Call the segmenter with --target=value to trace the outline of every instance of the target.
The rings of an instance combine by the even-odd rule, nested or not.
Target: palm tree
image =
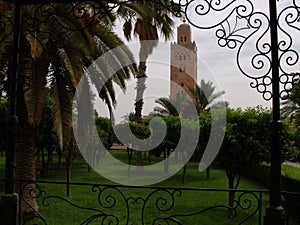
[[[158,3],[152,2],[137,1],[131,4],[131,8],[127,8],[128,5],[124,5],[124,7],[120,7],[119,14],[125,21],[123,28],[124,35],[130,42],[132,35],[133,30],[134,35],[138,37],[140,42],[139,61],[138,71],[137,76],[135,110],[134,120],[137,122],[141,122],[143,103],[143,97],[146,86],[146,77],[147,79],[146,70],[146,63],[148,58],[152,53],[154,48],[157,46],[159,37],[158,30],[160,30],[163,37],[167,40],[172,36],[173,32],[172,30],[174,23],[170,16],[172,9],[165,7]],[[137,166],[143,166],[142,157],[142,152],[137,150]],[[133,15],[132,9],[137,9]]]
[[[19,120],[17,139],[16,179],[24,179],[35,180],[34,134],[36,126],[41,120],[44,103],[47,96],[47,84],[50,80],[53,88],[54,128],[58,136],[61,147],[67,145],[70,139],[71,120],[73,95],[83,73],[84,68],[88,67],[96,58],[109,50],[124,44],[105,24],[105,19],[99,20],[90,12],[87,6],[82,3],[79,8],[75,8],[73,13],[67,13],[69,9],[63,4],[26,6],[22,7],[22,15],[26,20],[22,28],[20,66],[20,80],[18,90],[18,108],[17,113]],[[125,88],[125,79],[129,78],[131,72],[136,73],[136,67],[132,65],[133,56],[127,48],[123,47],[118,49],[111,62],[93,66],[98,75],[93,77],[92,81],[98,89],[100,97],[105,101],[109,108],[116,102],[112,83],[114,82],[123,89]],[[38,209],[35,199],[31,197],[35,184],[29,184],[24,190],[23,197],[27,199],[29,205],[23,204],[23,210],[24,214],[31,214]],[[102,80],[106,79],[107,71],[112,71],[111,67],[114,63],[128,66],[118,71],[114,75],[102,88]],[[8,55],[7,48],[0,48],[1,52],[0,56]],[[9,9],[5,11],[7,17],[14,14]],[[1,57],[1,62],[8,59]],[[43,20],[45,15],[47,16],[47,21]],[[5,43],[11,44],[7,40]],[[0,80],[5,79],[1,76]]]
[[[152,54],[154,48],[157,46],[159,37],[158,32],[159,30],[166,41],[167,40],[170,39],[173,33],[173,29],[174,23],[170,16],[172,12],[172,9],[167,8],[158,3],[152,2],[141,2],[137,1],[130,7],[134,8],[136,7],[140,10],[137,10],[138,16],[133,16],[131,9],[126,8],[127,5],[125,5],[119,9],[119,13],[125,21],[123,28],[124,34],[126,38],[130,41],[132,36],[132,30],[134,35],[138,37],[140,42],[139,60],[138,73],[136,77],[137,79],[136,92],[135,115],[135,121],[139,121],[141,120],[143,104],[143,96],[146,86],[145,84],[147,75],[146,74],[146,66],[148,57]]]
[[[215,92],[216,87],[215,87],[211,81],[207,81],[207,83],[205,80],[201,79],[200,84],[200,86],[198,85],[195,86],[195,88],[190,88],[190,91],[194,99],[194,101],[198,114],[203,111],[208,110],[213,106],[215,106],[221,102],[215,102],[215,100],[224,94],[226,93],[224,91],[220,91],[216,93]]]
[[[122,117],[124,122],[134,122],[135,121],[134,118],[134,114],[136,113],[132,112],[130,112],[128,113]]]
[[[188,118],[189,117],[190,107],[192,107],[192,102],[187,96],[180,92],[174,97],[176,98],[168,98],[164,97],[160,98],[155,101],[160,106],[156,106],[151,114],[151,115],[156,116],[182,116],[186,118]]]
[[[155,116],[179,116],[179,114],[171,99],[164,97],[157,99],[155,102],[161,106],[156,106],[153,111],[150,115]]]

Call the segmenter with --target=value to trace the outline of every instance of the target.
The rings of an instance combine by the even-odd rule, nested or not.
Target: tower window
[[[186,36],[184,36],[184,40],[186,43],[187,39]]]
[[[185,86],[183,85],[185,84],[181,83],[181,87]]]
[[[183,37],[181,37],[181,43],[183,41]]]
[[[185,62],[186,58],[186,55],[183,55],[183,59]]]
[[[182,55],[180,55],[179,58],[179,60],[182,60]]]

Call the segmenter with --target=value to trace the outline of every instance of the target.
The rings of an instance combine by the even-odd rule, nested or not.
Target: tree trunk
[[[132,158],[133,150],[129,148],[127,148],[128,162],[128,179],[130,177],[131,173],[131,162]]]
[[[71,180],[71,168],[72,160],[70,155],[68,155],[67,159],[66,157],[66,162],[67,178],[67,195],[68,197],[71,196],[71,188],[70,184]],[[70,154],[69,152],[68,154]]]
[[[233,217],[235,213],[234,212],[234,208],[233,210],[234,204],[234,200],[236,191],[234,191],[238,188],[241,178],[241,177],[239,174],[238,176],[236,184],[234,184],[237,174],[229,169],[226,170],[228,181],[229,187],[230,191],[229,189],[228,206],[228,217],[231,218]]]
[[[183,172],[182,183],[185,184],[186,182],[186,163],[183,168]]]
[[[152,163],[152,154],[151,150],[149,151],[148,152],[148,164],[151,165]]]
[[[185,184],[186,182],[186,177],[187,163],[189,162],[186,162],[183,168],[183,172],[182,183]],[[182,151],[182,158],[183,162],[185,162],[186,156],[184,151]]]
[[[146,84],[146,63],[144,62],[140,62],[139,67],[139,69],[137,79],[136,93],[135,110],[134,119],[136,122],[140,122],[142,118],[142,113],[143,103],[144,105],[143,97],[146,87],[145,82]]]
[[[228,217],[231,218],[234,216],[233,206],[234,202],[235,194],[235,190],[229,190],[228,205],[229,209],[228,207]],[[233,185],[232,187],[230,186],[229,186],[230,189],[233,189]]]
[[[168,174],[169,170],[168,172],[169,166],[169,159],[170,151],[169,149],[165,149],[163,152],[164,158],[164,173],[167,174]]]
[[[35,151],[34,142],[34,128],[30,125],[28,121],[27,110],[24,101],[24,97],[22,92],[19,88],[18,104],[17,113],[19,121],[17,133],[16,161],[16,179],[18,180],[22,179],[25,180],[29,180],[34,182],[36,179],[35,156],[34,151]],[[16,188],[17,192],[22,195],[22,212],[23,216],[27,219],[35,215],[38,210],[38,205],[36,201],[34,192],[35,188],[35,183],[24,184],[22,189],[17,181]]]
[[[209,178],[210,178],[210,166],[208,166],[206,170],[206,177]]]
[[[142,151],[136,151],[136,165],[138,166],[137,169],[137,173],[140,174],[144,174],[145,170],[144,169],[143,159],[142,155]]]
[[[61,165],[63,153],[62,150],[57,149],[58,160],[58,164],[57,167],[58,171],[61,171]]]

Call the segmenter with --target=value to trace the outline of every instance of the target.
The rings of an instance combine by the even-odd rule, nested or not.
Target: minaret
[[[190,25],[188,25],[184,19],[182,24],[177,28],[177,42],[171,43],[171,67],[170,72],[171,70],[170,81],[171,79],[170,86],[170,98],[174,99],[179,92],[186,92],[192,97],[190,93],[190,87],[195,87],[197,80],[197,48],[195,42],[192,42],[191,31]]]

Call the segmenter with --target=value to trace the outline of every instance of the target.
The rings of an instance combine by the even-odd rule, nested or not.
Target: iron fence
[[[256,224],[260,225],[263,224],[263,213],[268,203],[269,190],[264,189],[234,190],[218,188],[161,187],[153,186],[128,186],[109,184],[77,183],[70,183],[73,192],[72,196],[66,196],[67,182],[43,181],[37,181],[19,180],[16,185],[20,187],[18,221],[20,225],[45,225],[58,224],[62,225],[67,224],[80,224],[84,225],[97,224],[117,224],[146,225],[150,224],[155,225],[159,224],[164,225],[180,224],[197,225],[203,224],[207,225],[214,224]],[[299,223],[298,212],[300,205],[300,193],[295,192],[281,191],[282,199],[286,214],[286,225],[293,225]],[[228,194],[231,190],[235,192],[235,199],[232,207],[228,207]],[[21,211],[24,206],[31,208],[34,212],[30,217],[26,217]],[[29,197],[36,200],[39,206],[39,210],[35,211],[31,205]],[[26,187],[34,183],[35,189],[27,189],[29,195],[24,194]],[[0,182],[0,186],[4,186],[5,181],[3,178]],[[207,218],[211,220],[207,224]],[[209,202],[204,201],[209,198]],[[85,199],[82,200],[83,194]]]
[[[54,224],[53,217],[59,218],[60,224],[132,224],[145,225],[151,224],[155,225],[174,224],[244,224],[262,224],[262,212],[267,199],[268,190],[233,190],[213,188],[162,187],[142,186],[127,186],[107,184],[71,183],[73,195],[69,197],[62,193],[66,190],[61,186],[67,186],[66,182],[57,182],[39,181],[35,182],[22,180],[18,182],[21,188],[20,195],[19,216],[20,224]],[[40,208],[39,212],[35,211],[34,218],[22,216],[21,209],[25,206],[30,207],[29,198],[36,198]],[[235,197],[232,206],[228,206],[228,192],[235,192]],[[25,196],[23,191],[27,189],[26,186],[35,184],[35,189],[29,190],[30,194]],[[61,190],[62,195],[54,195],[50,193],[52,189]],[[50,212],[55,215],[49,215]],[[83,200],[80,196],[84,196]]]

